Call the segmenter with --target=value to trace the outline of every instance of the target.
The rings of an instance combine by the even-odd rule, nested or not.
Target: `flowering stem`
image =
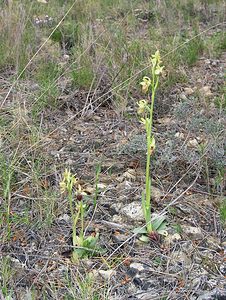
[[[77,224],[79,216],[79,213],[76,214],[78,215],[75,215],[73,207],[73,202],[72,187],[68,192],[69,205],[70,207],[72,222],[72,238],[73,246],[76,246],[76,238]]]
[[[149,116],[148,115],[149,122],[147,122],[146,130],[147,148],[146,170],[146,186],[145,207],[145,212],[144,210],[146,225],[147,223],[147,229],[148,233],[152,232],[153,228],[152,229],[151,218],[151,176],[150,171],[151,157],[152,148],[151,150],[152,142],[152,135],[153,115],[154,105],[155,95],[158,84],[159,78],[154,73],[152,69],[152,71],[153,80],[151,86],[152,90],[151,99],[151,104],[152,105],[148,106],[148,110]]]
[[[80,238],[83,239],[84,239],[84,210],[83,203],[82,201],[80,202],[79,211],[81,215],[81,223]]]
[[[153,226],[151,222],[151,173],[151,156],[155,149],[155,141],[154,137],[152,133],[153,121],[153,115],[155,96],[159,81],[159,76],[163,71],[164,66],[161,66],[161,59],[159,51],[157,50],[154,55],[151,56],[151,78],[145,75],[140,83],[142,87],[142,92],[146,94],[151,92],[151,96],[148,97],[151,103],[149,104],[147,100],[143,99],[138,102],[138,114],[145,116],[141,118],[141,122],[144,126],[145,124],[146,134],[147,153],[146,164],[145,191],[143,191],[142,196],[142,207],[146,224],[146,229],[149,234],[153,231]]]
[[[79,210],[76,215],[76,216],[73,217],[72,222],[73,222],[72,229],[72,242],[73,246],[78,246],[77,243],[78,239],[77,238],[77,223],[79,218],[80,212],[80,210]]]

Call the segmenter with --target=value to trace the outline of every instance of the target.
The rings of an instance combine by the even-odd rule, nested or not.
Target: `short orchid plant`
[[[146,168],[145,191],[143,191],[142,196],[142,207],[145,220],[146,224],[146,228],[138,228],[133,232],[146,234],[152,237],[157,232],[160,234],[166,234],[165,227],[166,229],[165,217],[163,216],[156,218],[152,222],[151,213],[151,172],[150,168],[151,162],[151,157],[155,150],[155,139],[152,131],[153,125],[153,114],[155,97],[159,82],[159,78],[165,67],[160,64],[162,63],[159,51],[156,51],[154,55],[151,56],[151,78],[146,76],[143,79],[141,83],[142,88],[142,92],[147,95],[147,99],[143,99],[138,102],[138,113],[141,122],[145,128],[146,132],[146,141],[147,149]],[[141,240],[145,241],[149,238],[145,235],[141,237]]]
[[[98,233],[89,236],[85,236],[85,231],[84,224],[85,226],[86,205],[83,199],[84,197],[81,186],[79,183],[77,178],[70,171],[66,169],[63,174],[63,178],[60,184],[60,188],[62,193],[66,193],[68,199],[72,221],[72,242],[73,246],[72,259],[75,263],[80,259],[91,255],[98,252],[96,247],[98,239]],[[80,225],[79,234],[78,233],[78,224]]]

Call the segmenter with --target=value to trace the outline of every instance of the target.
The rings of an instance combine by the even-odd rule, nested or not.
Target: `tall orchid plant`
[[[160,233],[165,233],[165,217],[159,218],[152,222],[151,217],[151,172],[150,168],[151,162],[151,157],[155,149],[155,139],[152,131],[153,125],[153,114],[155,98],[159,82],[159,78],[165,67],[160,64],[162,63],[159,51],[156,51],[154,55],[151,56],[151,78],[146,76],[143,79],[141,83],[142,88],[142,92],[147,95],[147,99],[143,99],[138,102],[138,113],[141,122],[144,126],[146,131],[146,141],[147,149],[146,168],[145,191],[143,191],[142,196],[142,207],[145,220],[146,226],[145,230],[139,231],[137,232],[141,233],[146,233],[150,235],[153,232],[157,231]]]

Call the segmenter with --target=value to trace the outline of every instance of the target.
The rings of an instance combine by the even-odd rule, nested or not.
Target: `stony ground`
[[[49,136],[44,136],[41,145],[37,150],[46,157],[46,164],[54,166],[51,173],[42,179],[42,189],[51,188],[54,199],[47,209],[51,210],[51,205],[55,207],[53,220],[50,225],[40,230],[40,223],[35,226],[16,224],[12,227],[13,237],[10,242],[2,243],[0,247],[1,255],[10,259],[13,276],[11,283],[15,288],[12,299],[33,299],[27,287],[36,289],[36,299],[41,299],[38,292],[46,289],[46,299],[77,299],[76,295],[66,298],[65,276],[72,278],[78,273],[83,280],[88,274],[92,275],[98,285],[107,288],[110,299],[197,299],[201,300],[226,299],[226,287],[225,283],[226,269],[225,261],[226,245],[225,233],[219,218],[219,206],[222,200],[224,182],[216,183],[210,167],[208,177],[205,173],[205,161],[214,166],[215,162],[223,159],[223,152],[225,116],[213,100],[222,96],[221,89],[224,82],[224,71],[226,63],[226,53],[217,60],[213,60],[202,57],[190,71],[190,83],[177,85],[167,94],[160,94],[156,101],[154,130],[157,142],[157,148],[152,167],[153,187],[152,206],[153,214],[166,214],[168,225],[168,237],[159,237],[144,245],[132,231],[138,225],[143,225],[143,219],[140,198],[144,183],[145,157],[145,136],[136,115],[136,104],[127,108],[126,117],[117,114],[112,108],[110,100],[96,104],[92,99],[92,106],[82,117],[79,112],[87,96],[78,98],[76,94],[70,93],[62,97],[62,104],[57,113],[49,111],[44,112],[42,126]],[[64,195],[57,194],[64,165],[69,166],[80,179],[82,188],[89,196],[89,221],[88,232],[100,232],[100,245],[105,251],[103,256],[81,261],[80,266],[71,264],[71,234],[70,217]],[[22,215],[33,192],[30,182],[24,182],[12,197],[15,207],[14,212]],[[91,199],[95,192],[93,180],[97,164],[102,165],[98,184],[100,192],[97,201],[97,206],[94,210]],[[49,222],[45,215],[42,222]],[[35,200],[41,205],[42,199]],[[24,175],[20,174],[22,183]]]

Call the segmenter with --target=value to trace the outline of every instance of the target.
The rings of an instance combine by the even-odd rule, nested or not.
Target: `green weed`
[[[224,94],[220,97],[216,97],[214,102],[215,102],[216,107],[219,109],[220,113],[225,112],[226,112],[226,95]]]
[[[223,195],[224,186],[225,182],[225,177],[224,179],[225,173],[224,165],[219,165],[221,166],[216,166],[216,174],[214,178],[214,192],[216,192],[220,194],[221,195]]]

